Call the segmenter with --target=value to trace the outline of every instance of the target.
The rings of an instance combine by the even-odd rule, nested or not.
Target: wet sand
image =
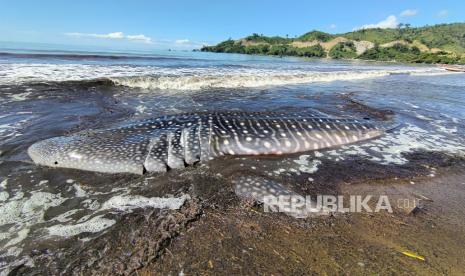
[[[187,274],[271,274],[275,275],[304,274],[377,274],[386,275],[399,274],[418,275],[435,274],[462,275],[465,271],[463,264],[465,254],[463,250],[465,227],[463,220],[464,210],[462,202],[465,194],[463,190],[463,174],[458,173],[430,180],[419,180],[415,187],[390,181],[379,186],[360,184],[355,187],[344,187],[344,192],[360,194],[378,192],[389,195],[400,191],[410,197],[417,193],[430,198],[418,214],[407,214],[399,210],[392,214],[353,214],[298,221],[277,215],[264,213],[260,210],[237,207],[223,211],[215,210],[206,210],[203,219],[195,222],[187,233],[173,242],[159,260],[144,268],[140,272],[159,275],[183,272]],[[400,253],[407,250],[412,251],[424,257],[425,261],[406,256]],[[437,194],[436,190],[448,190],[452,195]],[[444,209],[452,211],[444,215]],[[445,174],[452,173],[447,170]]]
[[[420,199],[419,209],[414,210],[393,204],[394,212],[337,214],[303,219],[296,219],[281,213],[264,213],[262,206],[241,199],[236,196],[229,181],[237,173],[231,160],[231,169],[225,172],[223,176],[212,175],[209,171],[216,171],[211,166],[208,171],[201,168],[185,170],[182,177],[161,177],[157,179],[156,193],[150,195],[187,192],[193,197],[179,210],[140,210],[132,214],[117,216],[120,222],[105,233],[93,238],[91,242],[60,244],[66,248],[58,254],[46,244],[35,247],[31,255],[40,266],[33,269],[24,266],[15,270],[18,274],[38,272],[50,273],[97,274],[175,275],[180,273],[213,275],[248,274],[405,274],[440,274],[459,275],[464,273],[465,209],[463,202],[465,195],[464,160],[439,154],[435,155],[418,153],[410,156],[408,167],[390,167],[368,162],[348,162],[344,164],[326,164],[315,175],[309,194],[325,193],[344,195],[387,195],[392,199],[399,198]],[[298,179],[282,178],[281,182],[299,190]],[[424,258],[423,260],[403,255],[405,251],[413,252]],[[436,166],[436,175],[432,178],[425,166]]]

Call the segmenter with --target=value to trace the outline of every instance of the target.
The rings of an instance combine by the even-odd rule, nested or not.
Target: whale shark
[[[190,113],[170,115],[128,123],[114,127],[79,132],[72,135],[51,138],[34,143],[28,149],[28,154],[34,163],[44,166],[75,169],[108,173],[127,173],[142,174],[146,172],[161,172],[170,169],[177,169],[200,162],[211,160],[219,156],[260,155],[279,155],[324,149],[380,137],[387,129],[381,125],[364,119],[344,118],[334,118],[318,112],[302,113],[244,112],[212,112],[210,113]]]

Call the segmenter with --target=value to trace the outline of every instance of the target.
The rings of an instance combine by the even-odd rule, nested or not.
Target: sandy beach
[[[1,271],[13,275],[48,274],[135,274],[139,275],[194,274],[382,274],[463,274],[465,225],[463,201],[465,197],[463,121],[463,74],[446,72],[438,67],[343,61],[325,61],[194,53],[187,57],[167,55],[144,57],[89,57],[92,62],[72,60],[69,55],[41,56],[10,56],[0,67],[5,74],[0,75],[0,184],[0,249]],[[105,128],[163,115],[214,110],[218,111],[295,112],[316,111],[336,117],[359,118],[378,123],[395,122],[398,126],[379,138],[340,147],[280,156],[227,156],[164,173],[128,174],[111,174],[38,166],[28,157],[27,148],[37,141],[87,130]],[[365,196],[388,196],[394,212],[340,212],[296,218],[285,213],[265,212],[263,203],[237,194],[234,181],[241,177],[266,179],[300,195]]]

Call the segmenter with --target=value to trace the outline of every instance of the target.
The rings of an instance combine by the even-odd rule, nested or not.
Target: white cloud
[[[125,37],[129,40],[137,41],[141,41],[147,43],[151,43],[152,41],[152,39],[151,38],[146,36],[142,34],[138,34],[140,35],[128,35]]]
[[[164,43],[169,46],[171,46],[175,48],[186,49],[194,49],[202,47],[208,45],[215,45],[209,42],[194,41],[189,39],[178,39],[176,40],[164,40]]]
[[[190,44],[190,40],[188,39],[179,39],[174,42],[177,44],[182,44],[180,45]]]
[[[136,35],[126,35],[122,32],[114,32],[106,34],[83,33],[74,32],[70,33],[65,33],[65,35],[75,37],[79,37],[77,38],[84,37],[96,38],[105,39],[128,40],[133,41],[140,41],[146,43],[152,43],[152,39],[142,34]]]
[[[121,32],[112,32],[114,33],[102,34],[95,34],[95,37],[107,39],[124,39],[124,34]]]
[[[447,17],[449,13],[448,10],[444,10],[446,9],[439,11],[438,14],[439,17]]]
[[[336,24],[330,24],[329,28],[331,29],[335,29],[337,27]]]
[[[83,33],[79,33],[76,32],[72,33],[66,33],[65,35],[77,37],[90,37],[106,39],[124,39],[124,34],[121,32],[116,32],[105,34],[101,34]]]
[[[179,39],[175,40],[167,39],[161,39],[153,40],[149,37],[143,34],[127,35],[122,32],[114,32],[105,34],[87,33],[71,32],[69,33],[65,33],[64,35],[77,38],[92,38],[112,40],[120,40],[138,42],[142,42],[147,44],[158,45],[164,47],[171,48],[171,47],[183,49],[195,48],[199,48],[209,43],[203,42],[193,41],[189,39]]]
[[[361,27],[354,28],[354,30],[366,29],[377,28],[385,29],[390,28],[395,28],[397,27],[399,23],[396,16],[392,15],[390,15],[385,19],[375,24],[368,24],[360,26]]]
[[[403,11],[400,14],[401,17],[410,17],[414,16],[418,14],[418,11],[417,10],[407,9]]]

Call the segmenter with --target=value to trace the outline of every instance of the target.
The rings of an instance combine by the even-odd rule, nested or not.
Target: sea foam
[[[325,71],[320,68],[294,68],[232,67],[199,67],[177,68],[150,66],[118,65],[61,64],[12,64],[0,64],[0,84],[16,84],[36,82],[96,81],[104,79],[116,85],[153,90],[157,89],[180,90],[198,90],[210,88],[241,88],[299,84],[315,82],[345,81],[365,79],[400,74],[426,75],[449,74],[442,69],[431,67],[400,67],[374,66],[366,68],[357,68],[349,70],[338,68]],[[15,100],[21,100],[21,97]]]

